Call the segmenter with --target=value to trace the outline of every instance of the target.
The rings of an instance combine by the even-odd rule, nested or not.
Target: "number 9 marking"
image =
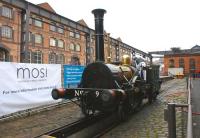
[[[99,91],[96,91],[96,97],[100,96],[99,95]]]

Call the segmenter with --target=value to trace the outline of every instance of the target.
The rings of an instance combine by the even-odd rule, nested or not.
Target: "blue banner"
[[[65,65],[63,66],[64,68],[64,86],[65,88],[72,87],[77,87],[81,80],[82,74],[85,67],[85,66],[69,65]]]

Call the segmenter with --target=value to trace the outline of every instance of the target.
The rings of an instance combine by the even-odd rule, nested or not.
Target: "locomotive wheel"
[[[118,115],[119,121],[125,121],[127,118],[127,116],[124,109],[122,105],[119,105],[118,109],[117,113],[118,111]]]
[[[155,101],[157,97],[157,92],[150,92],[150,94],[148,96],[148,101],[150,105],[153,101]]]
[[[153,95],[153,100],[155,101],[157,97],[158,93],[157,90]]]
[[[136,102],[136,109],[135,107],[134,111],[137,112],[142,108],[142,104],[143,98],[138,98],[137,102],[136,100],[137,104]]]
[[[95,112],[95,110],[93,109],[89,109],[89,107],[83,102],[81,102],[81,108],[82,112],[86,117],[94,114]]]
[[[94,115],[95,111],[96,110],[89,109],[85,106],[81,106],[83,107],[80,109],[82,109],[82,113],[87,117],[88,116]]]

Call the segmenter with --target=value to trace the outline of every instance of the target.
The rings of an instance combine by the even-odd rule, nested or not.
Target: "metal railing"
[[[187,131],[187,138],[193,138],[192,123],[192,115],[191,100],[191,90],[192,86],[190,76],[188,79],[188,83],[187,81],[188,85],[188,89],[187,87],[188,91],[188,100],[187,98],[188,106],[188,116]]]
[[[188,77],[187,82],[187,87],[188,93],[187,104],[183,104],[169,103],[168,104],[166,109],[164,109],[164,120],[168,122],[168,137],[171,138],[176,138],[176,107],[187,108],[188,108],[188,112],[187,129],[187,136],[185,137],[189,138],[193,138],[192,127],[192,117],[191,100],[191,90],[192,86],[190,77]]]

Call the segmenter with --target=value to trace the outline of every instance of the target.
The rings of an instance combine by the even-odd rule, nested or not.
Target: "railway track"
[[[95,137],[95,138],[99,137],[103,135],[118,125],[119,125],[119,121],[118,123],[116,114],[110,115],[110,116],[103,114],[97,114],[86,118],[84,118],[69,124],[63,126],[45,133],[41,135],[36,137],[37,138],[43,138],[54,137],[58,138],[75,137]],[[168,88],[169,87],[165,88],[161,91],[165,91],[166,89],[170,89],[170,87]],[[142,104],[144,104],[143,106],[146,104],[144,103]],[[164,79],[166,79],[165,77]],[[168,78],[167,80],[169,80]],[[175,83],[174,85],[176,85]]]
[[[101,114],[97,114],[86,118],[81,119],[72,123],[68,124],[58,128],[45,133],[40,135],[34,138],[46,138],[53,137],[57,138],[76,137],[83,137],[81,138],[88,137],[98,137],[102,135],[106,132],[117,124],[116,120],[117,116],[115,114],[111,115]]]

